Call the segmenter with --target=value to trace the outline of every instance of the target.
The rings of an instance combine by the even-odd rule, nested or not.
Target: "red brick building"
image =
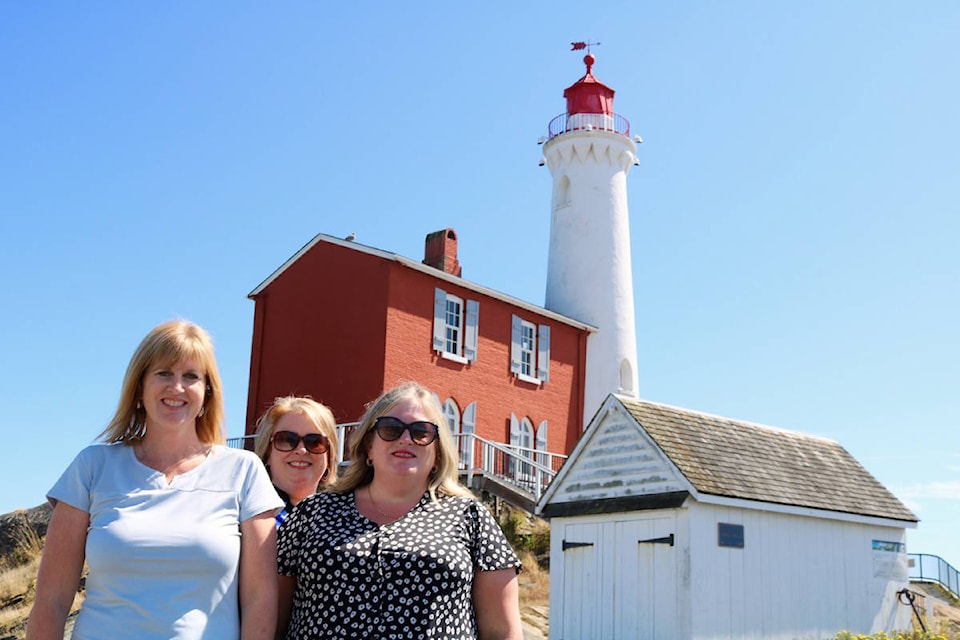
[[[358,421],[367,402],[401,381],[415,380],[435,391],[454,432],[470,433],[489,441],[567,455],[573,448],[585,424],[584,387],[587,337],[596,329],[575,320],[460,278],[456,233],[449,228],[427,235],[423,263],[347,240],[319,234],[248,295],[256,302],[246,425],[247,434],[252,434],[258,417],[277,396],[303,393],[330,405],[339,423]]]

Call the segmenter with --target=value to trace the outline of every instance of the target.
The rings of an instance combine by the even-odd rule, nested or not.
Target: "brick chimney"
[[[457,257],[457,237],[455,232],[452,228],[448,228],[430,233],[425,238],[425,256],[422,263],[456,276],[461,276],[461,269]]]

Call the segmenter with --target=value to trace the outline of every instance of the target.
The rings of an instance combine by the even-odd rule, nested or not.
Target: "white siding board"
[[[554,629],[558,636],[564,627],[564,620],[560,615],[565,610],[564,603],[564,596],[567,589],[566,564],[562,549],[562,543],[566,526],[574,519],[564,518],[553,518],[550,523],[550,577],[549,602],[549,628]]]
[[[748,548],[753,552],[743,553],[743,570],[744,574],[743,595],[743,615],[744,621],[752,621],[752,624],[744,624],[743,636],[745,639],[760,640],[764,638],[763,618],[764,604],[764,591],[762,581],[757,578],[762,575],[764,564],[762,542],[758,535],[763,516],[760,512],[749,510],[743,510],[741,516],[744,527],[745,545],[745,552]]]
[[[555,491],[552,501],[557,503],[607,499],[627,496],[650,495],[686,490],[687,484],[659,450],[642,434],[635,423],[624,419],[624,414],[611,412],[594,433],[588,447],[584,448],[576,458],[571,468],[560,480],[560,485]]]
[[[615,582],[622,556],[626,551],[616,537],[615,522],[602,521],[599,523],[600,529],[600,547],[598,551],[602,559],[603,575],[600,587],[605,590],[601,597],[605,608],[608,604],[611,609],[602,611],[601,618],[602,623],[599,627],[596,635],[586,632],[571,634],[570,638],[587,637],[608,638],[613,637],[616,612],[616,593],[618,589]]]
[[[623,521],[613,523],[619,543],[618,547],[606,551],[612,564],[620,563],[620,570],[613,593],[615,617],[612,633],[603,637],[628,637],[631,633],[636,634],[636,629],[641,628],[640,624],[649,625],[652,615],[649,609],[651,605],[650,599],[641,597],[649,591],[640,581],[637,545],[631,545],[628,538],[642,534],[640,530],[645,523],[634,521]],[[645,581],[651,576],[643,576]]]
[[[844,542],[836,540],[841,534],[841,530],[836,526],[819,526],[814,528],[811,537],[813,548],[807,556],[807,571],[814,575],[823,576],[836,576],[836,567],[829,566],[835,552],[839,552],[844,546]],[[830,622],[844,619],[841,613],[833,605],[843,592],[843,587],[834,581],[830,588],[817,588],[804,594],[805,600],[810,602],[810,609],[818,613],[816,630],[818,637],[834,637],[836,632],[831,633]]]
[[[717,541],[717,525],[714,525],[714,545],[717,545],[717,550],[725,556],[729,574],[729,582],[728,586],[730,618],[730,636],[734,638],[746,638],[748,634],[747,630],[756,626],[746,614],[746,587],[747,577],[746,568],[748,553],[746,547],[746,526],[744,526],[745,544],[744,549],[732,548],[719,548]],[[745,525],[745,514],[741,511],[734,512],[728,508],[724,513],[722,522]]]
[[[654,545],[654,580],[649,583],[655,597],[651,598],[654,616],[653,638],[667,638],[676,637],[676,602],[677,580],[677,558],[679,547],[676,543],[676,517],[672,518],[659,518],[654,521],[653,537],[661,537],[674,533],[675,543],[673,547],[662,545]],[[641,576],[643,571],[641,567]]]
[[[679,640],[688,640],[692,638],[692,625],[694,606],[699,607],[699,603],[694,603],[692,596],[692,570],[693,566],[689,541],[691,536],[692,523],[691,508],[685,507],[676,510],[676,533],[677,537],[676,552],[676,577],[677,583],[675,601],[677,615],[675,623],[676,627],[676,633],[675,637]]]

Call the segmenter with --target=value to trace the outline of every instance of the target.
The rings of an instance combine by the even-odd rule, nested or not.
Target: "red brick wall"
[[[582,419],[582,371],[585,361],[585,333],[537,314],[525,311],[498,299],[398,266],[392,271],[387,320],[387,352],[384,361],[384,382],[388,387],[402,380],[416,380],[434,390],[442,400],[452,397],[462,412],[470,402],[477,402],[477,436],[499,442],[509,442],[510,413],[515,413],[518,419],[528,416],[535,430],[542,420],[548,420],[548,450],[565,454],[572,449],[581,432]],[[468,364],[462,364],[442,358],[432,351],[434,288],[438,287],[465,300],[479,300],[479,335],[477,360]],[[540,386],[518,380],[509,370],[512,313],[536,324],[549,324],[551,328],[550,381]]]
[[[356,420],[363,405],[382,390],[388,261],[321,241],[291,265],[257,297],[246,425],[248,433],[252,433],[256,420],[278,395],[306,394],[330,406],[339,423]]]

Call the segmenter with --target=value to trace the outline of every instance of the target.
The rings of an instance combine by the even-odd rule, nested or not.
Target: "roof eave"
[[[302,256],[319,243],[323,242],[396,262],[408,268],[430,275],[430,276],[505,302],[525,310],[590,333],[597,333],[597,328],[591,325],[500,292],[396,254],[321,233],[313,238],[258,285],[246,296],[250,299],[254,299]]]

